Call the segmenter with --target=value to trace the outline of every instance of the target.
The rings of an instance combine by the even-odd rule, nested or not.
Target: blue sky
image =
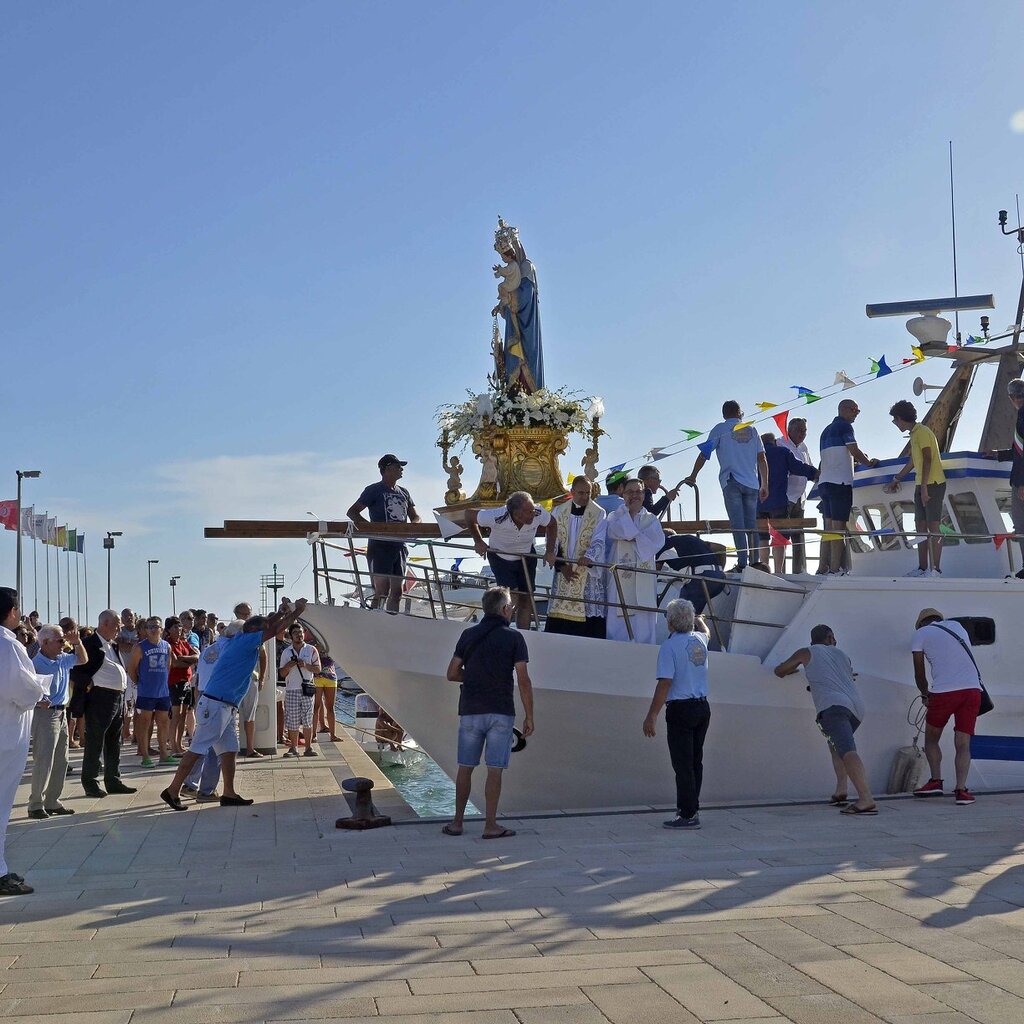
[[[203,541],[202,527],[229,518],[340,517],[389,450],[409,459],[408,483],[423,510],[441,502],[444,485],[431,423],[437,406],[484,387],[494,292],[492,243],[497,214],[516,224],[539,273],[548,382],[605,396],[605,466],[675,440],[680,427],[710,428],[724,398],[779,402],[790,384],[824,385],[838,369],[863,373],[872,355],[907,355],[909,340],[900,320],[867,321],[863,304],[951,292],[946,142],[955,142],[961,292],[995,292],[994,327],[1012,322],[1021,273],[1012,241],[999,236],[994,214],[1020,191],[1024,134],[1011,126],[1024,101],[1018,54],[1024,15],[1017,5],[948,3],[557,3],[509,10],[470,4],[32,2],[8,4],[0,50],[5,176],[0,198],[0,335],[8,367],[0,389],[12,425],[0,464],[0,498],[13,497],[16,468],[44,470],[26,489],[27,500],[87,531],[93,619],[106,589],[101,533],[124,530],[114,554],[114,604],[146,607],[146,559],[157,558],[154,608],[167,611],[169,575],[181,575],[180,602],[224,611],[238,598],[258,599],[258,579],[276,560],[294,594],[312,592],[303,543]],[[868,454],[895,455],[901,444],[885,413],[893,399],[909,396],[910,373],[860,390],[859,438]],[[14,578],[14,534],[0,538],[0,577]],[[964,418],[959,444],[973,442],[984,411],[982,402]],[[690,454],[661,463],[667,478],[687,474]],[[825,401],[810,411],[812,436],[834,412]],[[713,515],[718,499],[708,470],[703,505]]]

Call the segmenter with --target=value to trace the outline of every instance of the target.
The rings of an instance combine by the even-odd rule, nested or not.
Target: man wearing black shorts
[[[486,557],[493,571],[496,586],[508,588],[511,592],[516,624],[519,629],[529,629],[532,612],[532,605],[529,596],[533,591],[537,567],[537,558],[534,545],[537,528],[546,528],[551,520],[551,514],[535,505],[531,495],[525,491],[518,491],[510,495],[504,507],[467,511],[466,522],[474,541],[475,549],[480,556]],[[490,529],[489,544],[484,541],[481,531],[482,526]]]
[[[347,513],[348,518],[359,527],[367,528],[373,523],[419,523],[420,519],[409,491],[397,484],[407,463],[388,453],[377,462],[382,481],[367,486]],[[397,615],[406,571],[407,547],[401,542],[370,540],[367,544],[367,555],[374,591],[371,607],[378,608],[386,601],[386,611]],[[369,523],[362,515],[363,511],[369,511]]]

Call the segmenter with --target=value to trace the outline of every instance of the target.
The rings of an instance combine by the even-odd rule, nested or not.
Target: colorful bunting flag
[[[844,390],[857,386],[855,381],[847,375],[846,370],[838,370],[835,376],[834,385],[838,385],[842,384]]]
[[[699,431],[686,428],[680,428],[683,433],[687,435],[686,440],[692,440],[703,435],[704,431]]]
[[[652,461],[656,462],[669,457],[674,453],[664,451],[664,449],[659,448],[652,451]]]
[[[779,547],[788,545],[791,543],[790,539],[784,536],[775,529],[773,525],[769,523],[769,531],[770,545],[773,547]]]
[[[697,445],[698,450],[705,459],[705,460],[709,460],[716,447],[714,440],[709,440]]]
[[[811,404],[821,400],[821,396],[816,395],[812,393],[809,393],[804,395],[807,404]]]
[[[733,430],[735,432],[745,429],[745,428],[753,426],[753,421],[745,421],[734,425]]]
[[[787,410],[776,414],[772,417],[779,430],[782,437],[786,437],[788,434],[788,420],[789,412]]]
[[[869,372],[873,374],[877,374],[879,367],[879,363],[875,360],[871,358],[871,363]]]
[[[797,386],[793,385],[795,386],[790,386],[790,389],[796,390],[799,395],[813,394],[813,390],[802,386]]]
[[[769,402],[757,402],[755,407],[762,411],[767,411],[772,408],[776,408],[778,404]]]
[[[912,352],[915,362],[918,363],[925,361],[925,356],[920,346],[912,345]]]
[[[939,532],[944,535],[955,535],[956,531],[949,525],[944,523],[940,523]]]
[[[572,484],[576,476],[574,473],[568,473],[567,478],[567,484],[571,487]]]
[[[993,542],[997,550],[1001,549],[1004,542],[1015,535],[1011,533],[998,533],[993,536]]]
[[[623,463],[609,468],[608,472],[609,474],[619,472],[625,468],[626,464]]]
[[[893,372],[886,362],[885,356],[883,354],[876,363],[877,367],[876,378],[887,375]]]
[[[464,556],[454,560],[451,567],[451,571],[457,572],[462,562],[465,561],[468,556]]]
[[[824,542],[831,541],[840,541],[844,539],[843,534],[829,533],[822,533],[820,536],[820,540]]]
[[[463,531],[463,527],[441,514],[435,511],[434,515],[440,530],[443,539],[446,540],[450,539]]]

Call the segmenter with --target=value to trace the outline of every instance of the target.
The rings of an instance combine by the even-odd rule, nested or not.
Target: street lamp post
[[[110,609],[112,606],[111,583],[111,552],[115,545],[113,538],[123,536],[123,531],[107,532],[102,544],[107,553],[107,599],[106,608]]]
[[[179,575],[170,577],[169,585],[171,589],[172,601],[172,615],[176,616],[176,589],[177,581],[182,577]]]
[[[17,470],[17,494],[16,507],[17,515],[16,538],[17,545],[16,564],[16,589],[18,593],[19,600],[24,608],[26,603],[22,591],[22,480],[26,478],[37,478],[41,476],[41,471],[27,471]]]
[[[152,560],[148,560],[148,594],[149,608],[148,613],[151,618],[152,616],[152,565],[159,564],[159,560]]]

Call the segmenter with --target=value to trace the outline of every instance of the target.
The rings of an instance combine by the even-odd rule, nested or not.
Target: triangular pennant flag
[[[784,536],[775,529],[773,525],[770,523],[768,524],[769,530],[770,545],[773,547],[778,547],[788,545],[791,543],[790,539]]]
[[[879,363],[875,360],[871,358],[871,363],[869,372],[873,374],[877,374],[879,367]]]
[[[451,567],[451,571],[457,572],[462,562],[465,561],[467,556],[463,556],[454,560]]]
[[[683,433],[687,435],[686,440],[692,440],[701,436],[705,432],[690,429],[686,428],[680,428]]]
[[[787,410],[776,414],[772,417],[778,428],[782,437],[786,437],[788,433],[788,420],[789,412]]]
[[[711,458],[711,456],[715,449],[715,443],[713,440],[709,440],[697,445],[697,447],[702,456],[707,460]]]
[[[757,402],[755,407],[762,411],[768,411],[769,409],[777,407],[777,403],[765,402]]]
[[[652,460],[655,462],[669,457],[675,453],[666,452],[660,448],[654,450],[652,453]]]
[[[876,378],[887,375],[893,372],[886,362],[885,356],[883,354],[877,362],[877,367]]]
[[[574,473],[568,473],[566,481],[570,488],[573,482],[576,477]]]
[[[626,464],[622,463],[612,467],[607,470],[608,474],[619,472],[623,470]]]
[[[922,350],[919,346],[912,346],[912,353],[914,357],[915,362],[919,363],[925,361],[925,356]]]
[[[903,358],[901,361],[901,365],[909,365],[914,364],[918,361],[914,358]]]
[[[804,395],[807,404],[811,404],[821,400],[821,396],[816,395],[812,393],[809,393]]]
[[[892,528],[884,528],[869,532],[869,536],[875,537],[895,533],[895,530]]]
[[[801,386],[797,386],[793,385],[795,386],[790,386],[790,389],[797,390],[798,395],[812,394],[814,390]]]
[[[753,425],[753,421],[745,421],[734,425],[733,430],[734,432],[742,430]]]
[[[553,507],[553,499],[547,499],[541,500],[538,504],[547,512],[551,512]]]
[[[843,534],[829,533],[824,533],[820,535],[820,541],[839,541],[844,539]]]
[[[993,542],[997,550],[999,550],[1004,542],[1012,537],[1013,533],[998,533],[993,536]]]
[[[843,390],[846,390],[857,386],[857,382],[850,377],[848,375],[844,370],[839,370],[835,376],[834,385],[842,384]]]
[[[939,532],[944,535],[955,535],[956,532],[951,526],[944,523],[940,523]]]
[[[463,527],[445,516],[435,511],[434,515],[440,530],[443,539],[447,540],[463,532]]]

